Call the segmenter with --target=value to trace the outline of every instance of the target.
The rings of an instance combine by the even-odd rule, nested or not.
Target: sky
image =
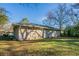
[[[30,3],[23,4],[17,3],[2,3],[1,5],[0,3],[0,7],[5,8],[9,13],[6,14],[9,16],[9,21],[12,23],[16,23],[20,22],[23,18],[27,17],[30,23],[41,24],[42,24],[42,20],[44,16],[45,17],[48,12],[51,11],[55,11],[57,7],[58,4],[53,4],[49,3],[51,4],[43,3],[38,3],[36,4],[32,3],[28,4]]]

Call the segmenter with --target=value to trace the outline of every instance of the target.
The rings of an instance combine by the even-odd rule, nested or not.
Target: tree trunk
[[[62,35],[61,33],[62,29],[61,24],[60,26],[60,38]]]

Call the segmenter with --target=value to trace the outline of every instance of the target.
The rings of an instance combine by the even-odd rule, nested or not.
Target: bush
[[[66,37],[79,37],[79,29],[77,29],[74,27],[69,27],[65,29],[63,34],[62,35]]]

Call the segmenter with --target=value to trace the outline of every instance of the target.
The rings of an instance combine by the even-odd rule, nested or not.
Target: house
[[[10,24],[6,24],[3,26],[0,25],[0,36],[4,35],[2,34],[12,33],[13,31],[13,26]]]
[[[28,23],[30,24],[13,24],[13,26],[14,34],[17,40],[33,40],[46,38],[59,37],[60,36],[59,31],[59,30],[55,28],[42,25],[34,24],[32,23]]]

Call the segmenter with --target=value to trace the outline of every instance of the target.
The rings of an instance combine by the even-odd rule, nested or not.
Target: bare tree
[[[67,11],[66,4],[59,4],[57,10],[55,11],[55,15],[54,19],[55,25],[57,25],[60,30],[60,35],[61,37],[61,32],[64,28],[68,22],[69,20],[67,18],[67,12],[66,14]]]
[[[54,13],[53,15],[52,11],[49,11],[46,16],[46,17],[43,18],[43,24],[47,26],[51,26],[50,27],[52,26],[52,22],[54,17]]]
[[[74,7],[75,9],[79,9],[79,3],[75,3],[70,6]]]
[[[79,15],[76,9],[76,13],[75,10],[72,8],[71,7],[68,11],[68,15],[67,13],[68,16],[67,17],[69,18],[69,22],[70,20],[72,24],[74,25],[79,21],[78,17],[79,19]]]
[[[59,4],[57,10],[52,13],[53,12],[49,12],[47,15],[47,19],[45,19],[45,23],[46,23],[50,26],[52,26],[53,23],[53,26],[57,25],[57,26],[60,30],[60,34],[61,36],[61,32],[63,29],[65,25],[66,27],[67,22],[68,24],[69,19],[67,19],[67,15],[68,17],[67,12],[66,4]]]
[[[66,5],[64,4],[59,4],[58,6],[58,10],[56,12],[56,18],[55,19],[58,25],[59,25],[59,29],[62,30],[63,25],[68,21],[65,19],[66,15]]]
[[[44,24],[52,27],[56,27],[55,26],[60,29],[60,34],[61,36],[61,31],[65,29],[65,27],[75,25],[78,21],[79,23],[79,16],[77,12],[75,12],[73,8],[71,7],[73,6],[68,5],[67,7],[67,4],[58,4],[58,6],[56,10],[52,12],[53,11],[49,12],[48,13],[44,20],[43,21]],[[69,8],[68,9],[68,7],[69,7]]]

